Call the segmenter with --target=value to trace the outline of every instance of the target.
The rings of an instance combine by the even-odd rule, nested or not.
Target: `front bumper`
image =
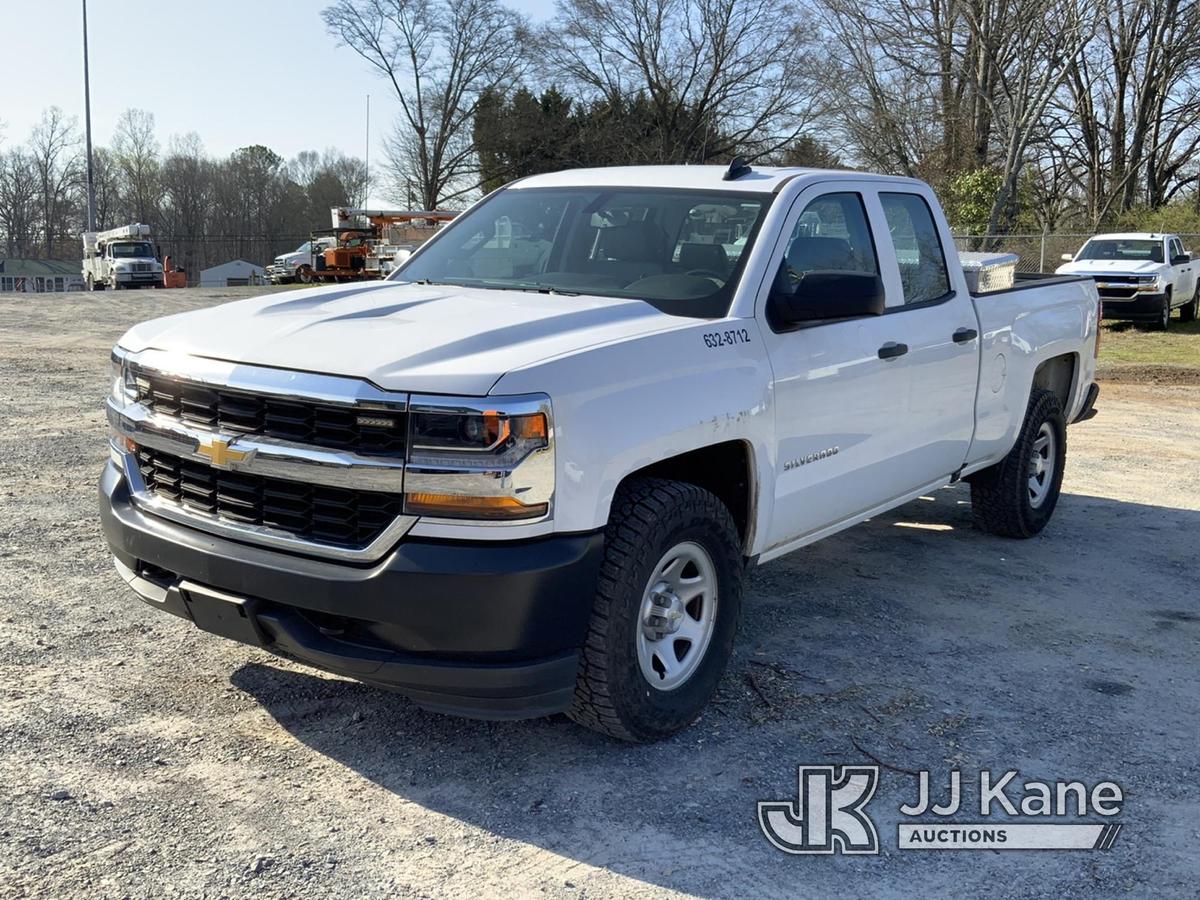
[[[1110,319],[1132,321],[1148,321],[1155,322],[1160,319],[1166,295],[1162,293],[1139,293],[1129,300],[1103,298],[1103,319]]]
[[[307,664],[401,692],[425,708],[483,718],[526,718],[563,711],[570,705],[602,552],[602,531],[508,543],[404,540],[376,564],[363,567],[274,551],[207,534],[146,513],[132,503],[124,475],[110,461],[99,482],[102,527],[121,574],[144,601],[216,633],[244,641]]]

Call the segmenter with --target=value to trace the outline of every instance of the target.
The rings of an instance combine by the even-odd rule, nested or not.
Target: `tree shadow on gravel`
[[[647,883],[705,896],[790,894],[844,891],[964,893],[1004,884],[1006,892],[1061,894],[1085,879],[1102,894],[1143,878],[1196,878],[1200,863],[1180,857],[1166,867],[1120,843],[1105,854],[915,854],[896,850],[898,806],[915,798],[914,769],[930,768],[936,780],[957,766],[968,780],[981,768],[1020,769],[1023,777],[1107,779],[1140,786],[1133,822],[1152,845],[1174,802],[1154,767],[1156,758],[1194,759],[1190,743],[1200,724],[1192,695],[1200,614],[1194,598],[1194,536],[1200,532],[1200,512],[1064,494],[1052,526],[1031,542],[996,539],[972,529],[967,489],[950,487],[754,572],[748,582],[745,613],[734,659],[712,706],[694,727],[651,747],[624,745],[591,733],[562,717],[522,722],[480,722],[427,713],[401,696],[289,665],[246,664],[231,677],[301,743],[406,800],[507,839],[552,851],[573,863],[510,851],[513,878],[555,878],[546,889],[562,891],[577,863],[600,867]],[[886,852],[878,857],[789,857],[769,847],[755,824],[757,799],[795,799],[796,765],[802,764],[882,764],[881,787],[870,807]],[[464,864],[495,865],[503,849],[477,840],[462,847]],[[1193,762],[1171,784],[1200,779]]]

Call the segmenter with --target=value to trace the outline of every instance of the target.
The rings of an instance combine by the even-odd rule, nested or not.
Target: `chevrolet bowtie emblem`
[[[196,451],[200,455],[208,459],[214,467],[225,469],[230,468],[232,463],[246,461],[254,452],[231,449],[230,442],[220,438],[205,438],[200,441]]]

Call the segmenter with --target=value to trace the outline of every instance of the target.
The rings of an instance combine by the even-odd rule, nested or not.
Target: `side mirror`
[[[1062,262],[1074,262],[1074,255],[1067,253],[1063,253],[1060,258]]]
[[[1182,265],[1190,262],[1191,258],[1190,254],[1184,253],[1175,256],[1171,258],[1171,265]]]
[[[839,271],[812,271],[804,273],[795,285],[773,291],[770,297],[770,312],[774,321],[785,328],[807,322],[831,319],[839,319],[882,314],[885,308],[885,293],[881,278],[874,274]]]

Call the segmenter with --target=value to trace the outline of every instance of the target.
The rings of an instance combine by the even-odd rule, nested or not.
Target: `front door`
[[[867,181],[813,186],[797,199],[775,252],[771,271],[839,270],[880,274],[887,294],[885,315],[818,322],[785,332],[772,329],[765,295],[758,306],[774,375],[777,445],[775,498],[766,551],[822,531],[956,471],[965,457],[972,434],[978,341],[964,346],[951,338],[955,327],[975,324],[970,299],[946,290],[906,309],[906,287],[915,302],[913,277],[930,277],[915,243],[902,261],[918,269],[902,271],[893,258],[888,220],[876,189]],[[952,316],[945,306],[957,299]]]

